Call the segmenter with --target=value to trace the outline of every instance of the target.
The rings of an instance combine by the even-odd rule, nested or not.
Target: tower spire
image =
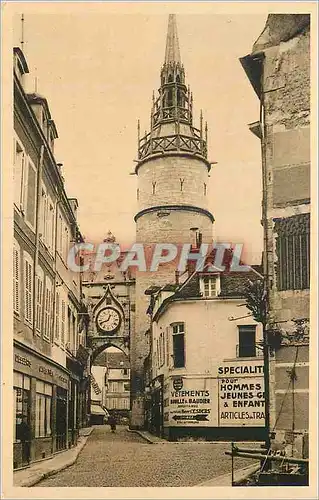
[[[165,64],[176,63],[181,63],[179,44],[178,37],[176,19],[176,14],[170,14],[168,21],[168,27],[166,43],[165,60]]]

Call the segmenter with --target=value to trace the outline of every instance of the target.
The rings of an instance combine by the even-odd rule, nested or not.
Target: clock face
[[[99,313],[97,317],[97,324],[100,329],[105,332],[114,332],[120,326],[121,318],[119,313],[116,309],[109,307],[102,309]]]

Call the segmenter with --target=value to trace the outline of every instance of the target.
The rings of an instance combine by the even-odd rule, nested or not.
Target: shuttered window
[[[17,244],[15,242],[13,252],[13,309],[15,313],[19,314],[20,310],[20,250]]]
[[[66,307],[65,302],[62,298],[61,303],[61,342],[63,346],[65,342],[65,321]]]
[[[33,317],[33,265],[32,261],[30,257],[26,257],[24,261],[24,291],[25,313],[25,320],[30,323],[32,323]]]
[[[52,338],[51,337],[51,312],[52,302],[51,283],[47,280],[46,279],[45,300],[44,321],[44,327],[43,336],[48,339]]]
[[[34,167],[30,161],[28,163],[28,172],[27,185],[26,208],[26,219],[34,229],[35,223],[35,215],[36,193],[36,171]]]
[[[23,182],[24,174],[25,154],[22,145],[14,138],[14,167],[13,171],[14,181],[14,202],[19,209],[23,208]]]
[[[36,278],[36,328],[38,332],[41,332],[42,321],[43,303],[43,276],[37,275]]]
[[[58,341],[59,341],[60,337],[60,295],[57,291],[56,295],[55,306],[55,324],[54,339]]]
[[[49,197],[48,203],[47,224],[48,224],[47,239],[47,245],[50,251],[53,252],[54,248],[54,234],[55,216],[55,212],[54,208],[53,203]]]

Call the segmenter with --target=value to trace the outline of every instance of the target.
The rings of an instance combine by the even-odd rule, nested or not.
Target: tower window
[[[168,98],[167,103],[168,107],[174,106],[173,105],[173,94],[172,90],[169,90],[168,93]]]
[[[168,77],[168,82],[170,82],[168,83],[173,82],[173,76],[171,73]]]
[[[152,184],[152,193],[154,196],[156,189],[156,181],[153,181]]]
[[[137,200],[139,200],[139,189],[137,189]]]
[[[180,83],[178,82],[180,82],[180,77],[178,74],[176,77],[176,82]]]
[[[180,179],[180,190],[183,191],[183,189],[184,179]]]
[[[204,184],[204,196],[208,195],[207,194],[207,186],[205,182]]]

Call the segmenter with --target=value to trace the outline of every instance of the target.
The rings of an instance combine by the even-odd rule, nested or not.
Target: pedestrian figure
[[[22,421],[20,424],[17,429],[17,438],[21,441],[22,445],[22,452],[23,462],[29,464],[30,462],[30,451],[31,431],[26,416],[22,416]]]
[[[110,425],[111,431],[113,434],[116,430],[116,420],[114,416],[115,415],[110,415],[109,419],[108,420],[108,424]]]

